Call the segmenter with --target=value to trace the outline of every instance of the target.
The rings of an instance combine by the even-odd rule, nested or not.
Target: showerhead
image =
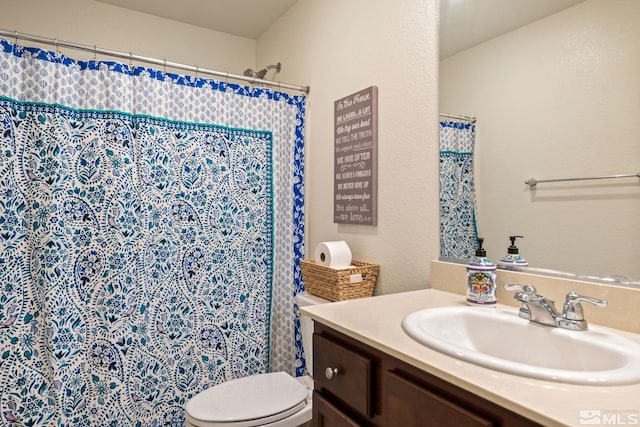
[[[273,65],[269,65],[263,69],[258,71],[254,71],[253,69],[247,69],[244,71],[244,75],[248,77],[253,77],[259,79],[264,79],[264,78],[269,70],[274,69],[276,69],[275,74],[279,73],[281,70],[281,64],[279,61],[277,64]]]

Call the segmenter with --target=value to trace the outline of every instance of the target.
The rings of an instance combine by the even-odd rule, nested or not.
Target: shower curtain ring
[[[94,55],[93,56],[94,61],[97,61],[97,47],[94,43],[93,48],[94,48],[93,51]]]
[[[15,42],[14,44],[17,44],[18,42],[18,31],[16,30],[14,30]]]
[[[163,58],[164,66],[163,70],[166,75],[167,69],[167,61],[168,60],[164,59]]]
[[[132,60],[133,62],[132,54],[133,53],[129,52],[129,68],[132,69]]]

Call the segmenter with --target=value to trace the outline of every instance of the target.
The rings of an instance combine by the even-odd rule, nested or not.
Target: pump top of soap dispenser
[[[525,238],[522,236],[509,236],[510,242],[511,240],[511,244],[508,248],[508,254],[518,254],[519,252],[518,248],[515,244],[516,238]]]
[[[479,237],[477,239],[478,244],[478,248],[476,249],[475,254],[478,257],[486,257],[486,251],[483,247],[483,243],[484,239],[485,238]]]
[[[519,249],[515,244],[516,238],[525,238],[522,236],[514,235],[509,237],[511,244],[507,249],[508,254],[500,260],[500,263],[509,265],[522,266],[528,266],[528,262],[519,255]]]
[[[475,259],[468,265],[471,266],[483,268],[495,268],[495,264],[490,261],[486,256],[486,251],[483,247],[484,238],[478,237],[477,239],[478,243],[478,247],[475,252]]]

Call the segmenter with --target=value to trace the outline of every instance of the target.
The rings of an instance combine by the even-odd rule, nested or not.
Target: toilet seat
[[[274,372],[235,379],[215,386],[198,394],[188,401],[185,406],[185,417],[188,422],[199,427],[229,426],[238,427],[249,427],[263,425],[280,420],[298,412],[306,406],[309,392],[300,382],[284,372]]]

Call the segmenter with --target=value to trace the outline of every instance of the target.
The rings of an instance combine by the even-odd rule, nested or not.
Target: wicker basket
[[[312,260],[301,260],[300,264],[304,283],[306,290],[311,294],[332,301],[338,301],[372,296],[380,265],[352,260],[353,268],[343,269],[335,269],[320,265]],[[363,280],[352,284],[352,276],[361,274]],[[355,279],[359,279],[357,275]]]

